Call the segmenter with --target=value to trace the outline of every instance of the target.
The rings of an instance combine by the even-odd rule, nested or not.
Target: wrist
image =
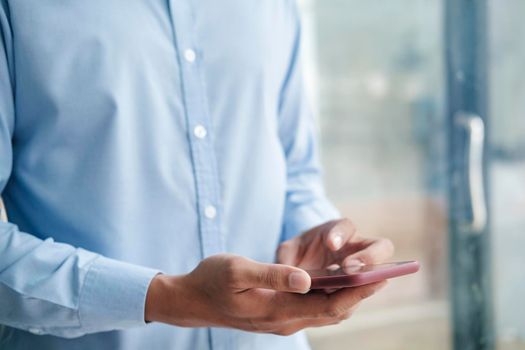
[[[147,291],[145,307],[145,322],[163,322],[168,323],[173,316],[173,312],[172,308],[176,301],[180,301],[183,297],[180,293],[183,289],[182,285],[183,281],[183,276],[174,276],[159,274],[153,278]]]

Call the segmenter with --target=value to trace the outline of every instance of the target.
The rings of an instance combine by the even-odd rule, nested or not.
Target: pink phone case
[[[417,272],[420,266],[417,261],[404,261],[373,265],[354,266],[341,268],[334,270],[327,269],[323,270],[307,271],[312,279],[311,289],[337,288],[348,287],[354,287],[381,281],[386,279],[400,276]]]

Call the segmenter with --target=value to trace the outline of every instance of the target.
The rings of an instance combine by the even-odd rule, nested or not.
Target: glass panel
[[[392,280],[387,288],[378,295],[364,303],[350,320],[337,326],[311,330],[309,336],[314,349],[404,349],[448,349],[450,342],[447,291],[447,220],[445,174],[446,148],[444,111],[443,20],[442,1],[436,0],[359,1],[354,0],[317,0],[303,1],[307,65],[307,80],[312,88],[320,123],[325,177],[329,194],[343,214],[353,220],[361,232],[368,235],[390,237],[398,248],[393,260],[419,259],[423,266],[417,275]]]
[[[523,250],[525,246],[525,73],[522,66],[525,61],[525,24],[521,15],[525,12],[525,3],[521,0],[490,0],[489,4],[490,22],[490,57],[491,129],[492,147],[490,168],[491,182],[493,261],[493,281],[494,285],[496,330],[498,338],[498,349],[525,349],[525,319],[523,315],[525,308],[525,287]]]

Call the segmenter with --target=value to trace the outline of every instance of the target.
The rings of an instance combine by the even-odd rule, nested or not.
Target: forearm
[[[144,307],[146,292],[152,278],[158,271],[106,258],[97,254],[49,239],[41,240],[29,234],[19,231],[15,225],[1,222],[0,230],[0,323],[40,334],[50,334],[63,337],[75,337],[90,333],[126,328],[144,324]]]

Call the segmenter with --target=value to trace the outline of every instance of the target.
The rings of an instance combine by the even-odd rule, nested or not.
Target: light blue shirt
[[[304,98],[299,57],[300,27],[294,0],[1,0],[0,12],[0,188],[10,221],[0,224],[0,324],[7,325],[1,332],[0,349],[302,349],[308,347],[303,333],[288,338],[226,329],[184,328],[144,323],[144,303],[148,286],[155,273],[181,274],[190,272],[203,258],[219,252],[230,252],[265,262],[273,261],[278,243],[338,215],[323,194],[317,157],[314,124]]]

